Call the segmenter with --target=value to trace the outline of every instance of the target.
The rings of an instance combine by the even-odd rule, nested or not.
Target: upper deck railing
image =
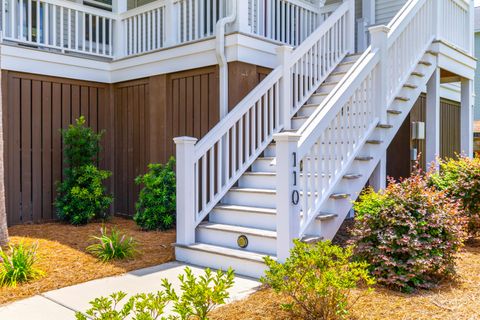
[[[241,32],[296,47],[314,31],[338,6],[321,6],[302,0],[159,0],[123,13],[118,14],[65,0],[4,0],[2,8],[2,39],[35,47],[70,53],[77,53],[117,59],[149,52],[215,36],[215,26],[218,21],[232,12],[232,5],[238,6],[236,23],[228,27],[227,32]]]

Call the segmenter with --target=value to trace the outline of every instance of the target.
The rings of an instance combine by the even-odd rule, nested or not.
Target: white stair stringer
[[[320,230],[316,229],[317,226],[313,225],[308,229],[308,234],[319,234],[326,239],[333,239],[338,230],[352,207],[352,201],[356,200],[362,190],[397,132],[409,113],[435,69],[437,64],[434,52],[427,51],[416,67],[412,75],[405,83],[415,83],[416,87],[410,86],[404,86],[398,96],[406,99],[395,99],[387,110],[395,110],[400,112],[387,113],[388,124],[378,125],[368,138],[373,140],[377,139],[381,143],[369,144],[365,144],[357,154],[357,160],[353,159],[347,167],[346,171],[358,173],[362,175],[356,179],[349,180],[341,179],[333,188],[334,192],[340,192],[350,194],[350,198],[337,200],[333,199],[328,199],[321,207],[321,211],[334,212],[337,214],[337,218],[326,221],[320,226]]]

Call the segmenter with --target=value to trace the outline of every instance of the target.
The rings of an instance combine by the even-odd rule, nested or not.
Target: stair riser
[[[347,72],[353,65],[353,63],[350,63],[346,64],[342,63],[340,64],[339,64],[335,70],[335,72]]]
[[[276,195],[274,194],[261,193],[245,192],[233,191],[229,191],[226,195],[222,201],[222,203],[229,204],[248,206],[258,207],[265,208],[275,208],[276,204],[275,199]]]
[[[308,101],[309,104],[319,104],[323,102],[327,96],[328,95],[313,95]]]
[[[220,230],[209,229],[201,228],[197,228],[196,233],[196,240],[197,242],[221,246],[224,247],[236,249],[240,249],[237,244],[237,240],[241,233],[233,232],[228,232]],[[272,255],[276,255],[276,239],[254,235],[249,235],[247,234],[245,235],[248,239],[248,246],[244,250]]]
[[[267,157],[275,157],[276,155],[276,144],[270,144],[264,151],[264,156]]]
[[[276,187],[276,176],[266,175],[260,175],[262,176],[254,175],[243,175],[239,180],[239,187],[249,188],[270,189],[275,189]]]
[[[319,93],[329,93],[335,88],[336,84],[322,84],[317,91]]]
[[[184,248],[177,248],[175,250],[176,260],[188,263],[189,264],[216,269],[227,270],[230,266],[234,270],[236,274],[256,278],[262,277],[266,268],[265,264],[263,263],[215,254],[208,252],[197,251]]]
[[[292,125],[292,129],[298,130],[307,120],[306,118],[302,118],[298,119],[292,119],[291,123]]]
[[[341,74],[334,74],[327,77],[326,81],[329,82],[337,82],[341,80],[344,76],[345,74],[343,73],[339,73]]]
[[[255,228],[276,231],[276,214],[267,214],[251,212],[228,210],[216,209],[210,214],[209,218],[210,222],[240,226],[245,227]]]
[[[318,104],[321,104],[319,103],[312,106],[305,107],[307,106],[305,106],[300,109],[297,114],[299,116],[311,116],[315,111],[318,107]]]
[[[276,166],[274,165],[272,165],[272,160],[270,159],[256,159],[252,166],[252,171],[257,172],[275,172],[276,170]]]

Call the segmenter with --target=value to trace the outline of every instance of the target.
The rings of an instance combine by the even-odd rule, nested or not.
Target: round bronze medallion
[[[248,238],[244,235],[240,235],[237,240],[237,243],[240,248],[246,248],[248,245]]]

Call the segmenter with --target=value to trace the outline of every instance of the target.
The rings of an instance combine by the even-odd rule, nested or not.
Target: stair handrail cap
[[[279,141],[284,141],[297,142],[300,140],[301,136],[302,135],[294,132],[282,132],[273,135],[273,139],[278,142]]]
[[[369,32],[372,33],[377,33],[381,32],[386,33],[390,32],[391,28],[385,25],[376,25],[368,28]]]
[[[176,145],[177,144],[195,144],[198,140],[198,139],[194,137],[184,136],[179,136],[181,137],[176,137],[173,139]]]

